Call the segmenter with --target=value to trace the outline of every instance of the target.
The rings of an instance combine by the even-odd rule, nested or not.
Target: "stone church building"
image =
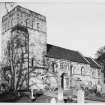
[[[64,90],[68,89],[71,87],[76,87],[80,81],[83,86],[88,86],[100,83],[102,83],[102,79],[103,79],[101,71],[101,67],[96,62],[96,61],[91,58],[84,57],[80,52],[67,49],[52,45],[48,44],[47,43],[47,38],[46,21],[46,17],[40,14],[27,9],[20,6],[17,6],[2,18],[2,61],[5,66],[2,68],[6,68],[7,71],[8,67],[10,71],[7,73],[10,74],[10,83],[13,84],[16,89],[25,87],[32,88],[36,88],[36,85],[43,83],[41,81],[42,78],[40,77],[41,73],[42,72],[46,70],[50,73],[54,73],[59,76],[62,77],[61,84],[60,84]],[[39,73],[38,78],[36,78],[36,72]],[[14,77],[14,79],[11,78]],[[21,77],[20,79],[18,78]]]
[[[75,88],[78,84],[80,81],[83,86],[88,87],[91,85],[91,86],[96,85],[100,82],[102,85],[103,81],[103,76],[101,72],[101,68],[99,64],[96,63],[93,59],[88,57],[84,57],[82,54],[77,51],[74,51],[63,48],[56,46],[48,44],[47,45],[47,52],[48,68],[50,69],[47,69],[51,72],[59,73],[60,72],[64,73],[63,84],[64,91],[66,89],[70,89],[68,88],[73,87]]]

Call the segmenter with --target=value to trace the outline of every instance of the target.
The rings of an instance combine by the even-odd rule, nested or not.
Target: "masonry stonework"
[[[18,62],[17,60],[19,60],[20,63],[23,56],[24,61],[21,66],[22,66],[21,69],[22,69],[24,73],[23,72],[23,77],[25,76],[24,74],[28,73],[29,77],[29,83],[31,86],[31,80],[30,76],[31,76],[33,72],[32,72],[29,74],[30,70],[31,72],[33,68],[35,69],[33,71],[36,69],[34,67],[43,67],[44,63],[44,57],[46,54],[46,41],[47,37],[46,26],[46,17],[37,13],[24,8],[20,6],[17,6],[2,18],[2,60],[6,66],[10,66],[10,62],[9,61],[12,55],[8,55],[8,51],[10,54],[13,53],[13,57],[14,55],[17,59],[14,59],[14,65],[16,65],[20,67]],[[9,42],[11,47],[12,44],[11,43],[12,41],[13,45],[11,48],[13,50],[8,49]],[[19,75],[18,73],[19,69],[16,72],[16,77],[15,75],[16,79]],[[21,43],[20,47],[19,45]],[[15,70],[16,68],[16,66],[15,66]],[[27,81],[23,82],[26,83],[26,82]],[[18,42],[20,41],[20,43]],[[10,50],[11,52],[9,52]]]

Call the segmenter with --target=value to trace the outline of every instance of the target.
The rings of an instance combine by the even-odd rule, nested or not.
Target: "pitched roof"
[[[82,63],[86,64],[90,63],[77,51],[70,50],[56,46],[48,44],[47,45],[47,56],[50,57],[58,59],[63,59],[70,60],[70,61]]]
[[[99,64],[92,58],[88,57],[84,57],[89,61],[91,67],[96,68],[100,68]]]

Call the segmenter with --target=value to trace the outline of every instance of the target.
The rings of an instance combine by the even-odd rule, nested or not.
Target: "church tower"
[[[36,70],[35,67],[43,67],[44,65],[44,57],[46,54],[47,33],[46,30],[46,17],[30,10],[24,8],[20,6],[16,6],[16,7],[4,16],[3,15],[2,22],[2,61],[6,66],[10,66],[12,73],[11,75],[13,75],[14,79],[13,78],[14,81],[10,83],[13,83],[15,88],[21,88],[23,84],[26,89],[27,85],[29,89],[29,84],[31,75],[33,75],[33,74],[29,72]]]

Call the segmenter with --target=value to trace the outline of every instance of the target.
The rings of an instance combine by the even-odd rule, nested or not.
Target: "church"
[[[46,26],[47,20],[46,22],[46,17],[40,14],[27,9],[20,6],[17,6],[2,18],[2,61],[5,66],[2,68],[6,68],[6,72],[9,67],[10,80],[9,83],[14,85],[15,89],[19,89],[26,88],[30,89],[32,88],[36,88],[36,85],[40,84],[44,88],[41,84],[45,84],[42,81],[41,72],[45,71],[56,74],[58,77],[58,79],[61,79],[60,86],[65,90],[72,88],[70,87],[76,88],[79,82],[80,84],[80,81],[83,86],[88,87],[95,85],[99,84],[98,83],[102,84],[103,82],[103,78],[100,65],[92,58],[86,57],[83,56],[80,52],[67,49],[63,48],[53,45],[47,43],[47,31]],[[39,73],[38,78],[36,78],[36,72]],[[11,75],[13,75],[14,79],[12,79]],[[20,79],[17,77],[21,77]],[[40,88],[40,85],[39,86],[38,88]]]

